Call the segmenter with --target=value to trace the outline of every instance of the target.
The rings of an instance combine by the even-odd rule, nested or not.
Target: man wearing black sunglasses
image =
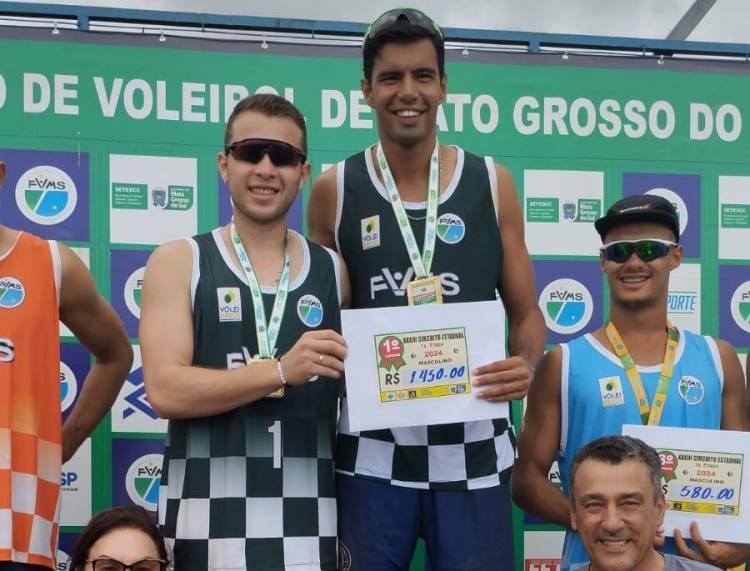
[[[230,116],[217,166],[233,198],[232,222],[209,233],[163,245],[149,258],[144,279],[140,333],[145,384],[150,402],[159,415],[170,420],[160,492],[159,520],[168,543],[173,546],[174,567],[182,571],[241,569],[296,569],[331,571],[337,569],[336,511],[333,462],[338,393],[346,347],[340,333],[339,305],[348,303],[347,276],[335,252],[310,242],[287,227],[287,214],[311,171],[307,160],[305,119],[291,103],[276,95],[254,95],[239,102]]]
[[[499,290],[509,317],[508,359],[483,365],[471,373],[480,397],[496,403],[524,398],[544,345],[546,328],[536,300],[531,266],[525,246],[521,211],[510,173],[487,157],[475,156],[458,147],[437,144],[437,112],[447,93],[443,32],[429,16],[417,10],[401,8],[388,11],[371,24],[364,41],[362,92],[376,115],[380,142],[340,163],[315,181],[308,208],[309,226],[314,241],[339,249],[352,275],[352,307],[365,308],[405,305],[420,283],[431,289],[431,299],[448,303],[493,300]],[[508,417],[476,422],[353,433],[349,428],[347,403],[343,404],[337,448],[337,492],[343,569],[363,571],[407,570],[418,536],[425,539],[430,570],[512,570],[514,563],[508,480],[515,454],[513,429]]]
[[[594,224],[604,243],[600,249],[600,264],[610,289],[610,316],[606,326],[551,350],[543,357],[529,396],[523,431],[519,439],[519,457],[513,475],[513,498],[519,506],[545,520],[568,528],[570,523],[568,499],[571,465],[576,452],[591,440],[603,436],[620,434],[623,423],[710,429],[745,430],[748,426],[744,404],[744,384],[737,354],[731,344],[680,329],[668,322],[667,301],[670,272],[680,265],[683,250],[679,243],[679,219],[674,205],[660,196],[638,195],[620,199]],[[690,547],[677,531],[674,540],[667,539],[663,549],[724,568],[742,563],[750,553],[750,546],[702,540],[697,524],[691,529],[694,546]],[[566,535],[562,568],[588,560],[579,536],[570,531]],[[547,476],[554,460],[558,462],[563,492],[550,482]]]

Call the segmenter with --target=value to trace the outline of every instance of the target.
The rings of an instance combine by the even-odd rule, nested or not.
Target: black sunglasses
[[[167,567],[168,562],[161,559],[153,558],[146,558],[131,564],[125,564],[115,559],[105,557],[87,561],[92,563],[93,571],[165,571]]]
[[[306,155],[298,148],[285,142],[271,139],[259,138],[250,138],[231,143],[225,147],[225,151],[226,155],[230,155],[237,160],[248,162],[252,164],[256,164],[262,161],[264,155],[268,155],[272,163],[277,167],[290,166],[297,166],[306,161]]]
[[[650,262],[667,255],[672,247],[677,245],[675,242],[652,238],[651,239],[633,240],[624,240],[612,242],[603,246],[600,250],[604,259],[610,261],[617,263],[624,263],[634,251],[643,262]]]
[[[366,40],[370,39],[381,31],[391,26],[400,21],[404,21],[427,31],[432,36],[437,38],[440,42],[444,42],[444,35],[442,30],[436,22],[426,14],[419,10],[411,8],[396,8],[387,11],[379,16],[368,28],[365,36]]]

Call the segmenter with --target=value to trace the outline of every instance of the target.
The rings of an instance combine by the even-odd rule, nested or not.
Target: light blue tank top
[[[561,435],[558,461],[563,491],[569,495],[570,469],[574,456],[583,445],[600,436],[621,434],[622,424],[641,424],[637,403],[624,369],[618,357],[589,334],[562,345],[561,382]],[[721,423],[723,372],[717,346],[712,338],[681,330],[674,369],[661,421],[661,426],[720,429]],[[567,531],[565,539],[561,569],[567,570],[571,564],[587,561],[588,556],[576,532]],[[649,402],[652,402],[661,366],[638,367]],[[663,551],[675,552],[669,538]]]

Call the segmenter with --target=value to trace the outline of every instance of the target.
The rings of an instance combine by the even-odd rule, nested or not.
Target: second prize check
[[[350,310],[342,310],[342,329],[348,345],[348,353],[345,362],[349,428],[354,431],[451,423],[493,418],[508,418],[508,403],[490,403],[476,396],[483,388],[472,387],[471,369],[505,358],[505,314],[500,301],[480,302]]]

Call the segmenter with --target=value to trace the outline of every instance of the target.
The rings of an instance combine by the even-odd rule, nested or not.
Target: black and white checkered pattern
[[[159,498],[159,521],[169,546],[173,549],[174,568],[180,571],[283,571],[332,571],[337,569],[337,530],[333,459],[338,396],[338,385],[331,379],[322,378],[301,386],[287,387],[283,398],[265,398],[212,417],[170,420]],[[193,313],[194,333],[193,365],[218,369],[226,368],[229,362],[257,352],[251,297],[241,275],[231,269],[220,236],[216,234],[194,237]],[[278,341],[279,352],[285,353],[303,333],[313,328],[304,322],[296,309],[303,296],[314,296],[322,303],[323,315],[317,329],[339,329],[337,272],[331,252],[303,241],[304,268],[291,284]],[[220,320],[216,289],[237,288],[243,321]],[[271,310],[274,294],[263,292],[267,315]]]
[[[167,515],[162,521],[164,532],[174,549],[175,569],[216,570],[244,568],[255,569],[287,568],[308,570],[335,569],[336,537],[336,506],[333,494],[333,462],[329,431],[322,422],[318,425],[294,420],[282,421],[282,468],[273,468],[273,451],[268,429],[275,421],[272,417],[245,418],[245,439],[223,432],[235,422],[217,424],[216,419],[174,423],[167,453],[169,460],[162,475],[160,495],[160,514]],[[246,440],[245,451],[232,450],[232,441]],[[211,448],[223,448],[220,456],[213,454]],[[221,440],[217,443],[211,441],[214,436]]]
[[[349,430],[348,407],[344,399],[339,425],[336,459],[336,470],[341,473],[368,477],[407,487],[427,489],[452,490],[478,489],[499,485],[502,472],[511,467],[514,461],[516,448],[513,428],[506,419],[500,419],[432,426],[424,426],[375,431],[353,432]]]

